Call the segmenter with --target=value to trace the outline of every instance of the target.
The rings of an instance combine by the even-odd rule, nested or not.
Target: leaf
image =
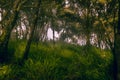
[[[105,4],[106,2],[106,0],[99,0],[99,1],[101,4]]]

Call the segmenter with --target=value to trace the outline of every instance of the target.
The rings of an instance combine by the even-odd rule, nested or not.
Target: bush
[[[2,74],[2,79],[7,80],[112,80],[111,73],[110,75],[110,70],[112,62],[113,57],[110,51],[104,50],[99,49],[91,46],[85,51],[85,47],[75,46],[77,45],[63,44],[56,44],[54,45],[50,43],[48,44],[43,43],[39,43],[37,47],[34,43],[33,45],[32,43],[31,48],[29,55],[29,58],[22,67],[18,64],[11,64],[8,70],[9,72],[5,73],[7,74]],[[26,43],[23,43],[16,48],[17,51],[16,52],[17,55],[14,57],[18,58],[22,53],[24,48],[20,48]]]

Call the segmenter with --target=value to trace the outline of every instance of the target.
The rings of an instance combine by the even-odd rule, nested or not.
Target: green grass
[[[3,80],[112,80],[112,76],[111,67],[113,59],[113,57],[110,51],[108,50],[101,50],[101,49],[90,46],[91,47],[86,48],[86,46],[80,46],[63,43],[57,43],[54,45],[50,43],[39,43],[38,45],[34,44],[31,45],[31,49],[29,54],[29,58],[22,67],[18,64],[16,62],[20,59],[22,58],[24,49],[26,42],[20,41],[18,42],[11,42],[9,46],[9,51],[12,53],[14,53],[13,59],[11,60],[11,64],[1,64],[0,67],[0,79]]]

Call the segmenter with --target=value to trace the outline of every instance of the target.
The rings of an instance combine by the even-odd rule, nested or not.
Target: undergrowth
[[[113,57],[110,51],[108,50],[102,50],[98,48],[90,46],[86,49],[85,47],[87,46],[80,46],[64,43],[57,43],[53,45],[52,43],[38,43],[37,45],[33,43],[31,46],[31,47],[28,60],[26,60],[24,65],[22,66],[21,66],[18,64],[16,62],[23,57],[23,53],[26,43],[27,42],[19,41],[19,43],[17,42],[11,42],[9,46],[9,51],[10,53],[14,53],[14,55],[11,61],[11,64],[0,64],[0,80],[112,80],[112,72],[111,68],[113,59]]]

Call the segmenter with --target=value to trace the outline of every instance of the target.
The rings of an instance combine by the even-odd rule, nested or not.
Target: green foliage
[[[4,80],[4,77],[8,75],[11,71],[11,67],[8,65],[1,65],[0,63],[0,80]]]
[[[13,62],[17,61],[21,59],[22,59],[24,50],[25,50],[26,42],[27,41],[23,41],[19,40],[17,41],[15,40],[11,40],[9,44],[8,50],[9,52],[8,53],[9,63],[10,61]]]
[[[15,51],[14,55],[16,59],[22,59],[25,48],[26,47],[26,43],[24,42],[18,42],[20,43],[17,47]]]
[[[29,58],[28,59],[23,66],[21,66],[18,64],[3,65],[0,66],[0,78],[3,80],[112,80],[112,78],[110,72],[113,57],[110,51],[104,50],[99,49],[91,46],[86,49],[88,50],[84,50],[87,48],[79,46],[67,44],[65,43],[58,43],[54,45],[51,43],[38,43],[38,45],[34,44],[31,45],[31,49],[29,54]],[[21,42],[21,45],[16,46],[15,53],[15,57],[18,58],[20,58],[19,57],[23,51],[23,47],[25,44],[25,42]],[[11,51],[12,49],[12,48],[8,50]],[[4,74],[2,73],[5,72]],[[2,71],[1,69],[2,67]]]

